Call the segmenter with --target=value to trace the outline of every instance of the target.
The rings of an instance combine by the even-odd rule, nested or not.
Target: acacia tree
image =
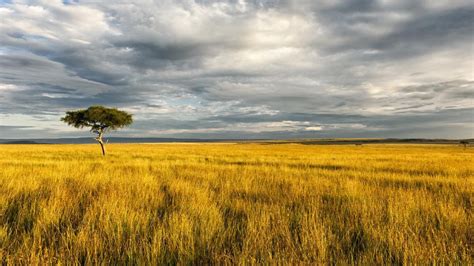
[[[103,139],[103,135],[107,132],[128,126],[133,122],[132,115],[124,111],[119,110],[115,108],[108,108],[101,106],[92,106],[87,109],[66,112],[66,116],[60,119],[64,122],[77,128],[90,128],[91,133],[97,134],[96,140],[101,146],[103,156],[105,156],[106,152]]]

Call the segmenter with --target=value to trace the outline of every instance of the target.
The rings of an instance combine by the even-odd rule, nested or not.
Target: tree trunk
[[[102,139],[102,137],[103,133],[101,132],[99,132],[99,134],[97,138],[96,139],[100,145],[101,147],[103,157],[104,156],[106,155],[105,145]]]
[[[106,154],[105,147],[103,141],[100,141],[99,143],[101,146],[102,151],[102,155],[105,156]]]

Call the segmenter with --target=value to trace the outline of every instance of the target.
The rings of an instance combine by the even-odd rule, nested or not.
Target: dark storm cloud
[[[62,64],[66,66],[68,70],[76,74],[78,77],[88,81],[97,82],[105,85],[114,86],[123,86],[128,85],[128,75],[121,73],[114,68],[108,69],[102,66],[100,61],[92,59],[86,55],[76,54],[72,51],[59,55],[50,57],[50,59]]]
[[[210,0],[180,1],[162,0],[125,2],[109,1],[16,1],[0,4],[0,137],[33,136],[78,136],[82,133],[69,129],[58,121],[63,111],[99,104],[123,108],[135,114],[136,124],[118,134],[133,136],[236,137],[280,138],[301,137],[437,137],[472,137],[474,86],[472,67],[473,56],[474,9],[468,1],[378,1],[374,0],[334,1],[284,0],[220,1]]]
[[[374,49],[387,50],[395,49],[402,50],[409,55],[414,52],[423,53],[428,49],[432,49],[437,47],[451,45],[458,42],[467,42],[472,41],[474,29],[474,7],[470,6],[451,10],[444,10],[430,14],[417,17],[409,21],[404,23],[397,29],[375,42]]]
[[[202,45],[196,44],[179,43],[162,45],[151,42],[145,42],[138,40],[131,40],[129,41],[121,41],[114,43],[117,47],[133,49],[133,50],[140,59],[146,58],[146,61],[151,60],[152,62],[155,60],[178,61],[192,58],[205,55],[206,49]],[[146,64],[146,62],[135,62],[138,63]]]
[[[438,10],[428,10],[418,1],[412,1],[412,3],[390,8],[382,5],[376,1],[368,0],[346,1],[333,7],[316,11],[316,17],[325,24],[334,37],[335,41],[328,44],[322,44],[324,52],[330,54],[342,52],[364,50],[372,50],[380,52],[375,54],[358,55],[359,60],[392,60],[431,52],[437,49],[458,44],[466,44],[472,41],[474,29],[474,8],[468,5],[457,8],[450,8]],[[342,38],[343,42],[337,42],[338,38]],[[393,23],[387,23],[393,18]],[[403,15],[408,18],[400,19]]]

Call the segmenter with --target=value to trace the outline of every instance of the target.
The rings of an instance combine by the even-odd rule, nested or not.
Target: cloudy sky
[[[227,138],[418,137],[466,138],[474,136],[474,7],[470,0],[377,0],[239,0],[215,1],[211,0],[63,1],[52,0],[34,1],[0,1],[0,138],[36,138],[89,136],[89,131],[70,128],[59,120],[65,111],[97,104],[121,108],[134,114],[135,122],[130,128],[117,132],[113,136]]]

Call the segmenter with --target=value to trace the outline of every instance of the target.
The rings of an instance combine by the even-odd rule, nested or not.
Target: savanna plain
[[[108,144],[108,155],[102,158],[98,145],[0,145],[0,264],[264,264],[380,264],[433,263],[474,265],[473,199],[474,185],[474,149],[452,145],[333,145],[211,143],[207,144]]]

